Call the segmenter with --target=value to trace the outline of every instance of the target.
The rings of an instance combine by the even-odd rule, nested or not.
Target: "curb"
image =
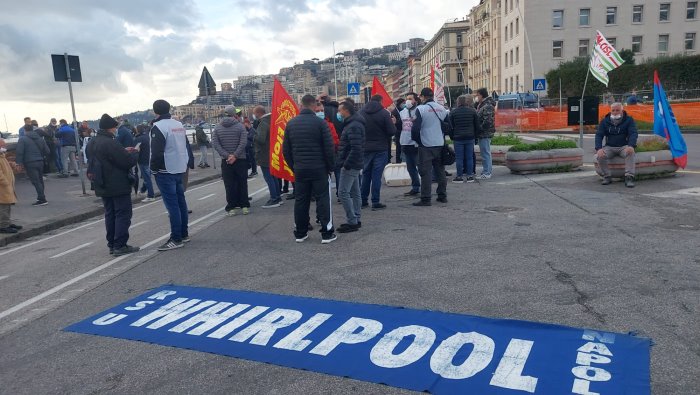
[[[103,214],[104,209],[100,207],[85,212],[61,216],[51,220],[36,224],[30,227],[27,226],[17,233],[8,235],[0,238],[0,247],[4,247],[9,244],[24,240],[71,224],[78,223],[83,221]],[[221,178],[221,174],[215,174],[196,179],[190,180],[188,186],[196,186],[214,180]],[[132,203],[138,203],[143,199],[139,197],[137,198],[132,198]],[[160,192],[155,192],[156,197],[160,196]]]

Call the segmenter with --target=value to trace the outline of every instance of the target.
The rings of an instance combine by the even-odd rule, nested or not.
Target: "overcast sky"
[[[78,120],[96,119],[105,112],[115,115],[149,108],[155,99],[164,98],[174,105],[187,103],[195,97],[202,67],[207,66],[218,84],[233,80],[239,75],[277,73],[280,68],[315,57],[323,59],[332,55],[333,40],[338,52],[359,48],[369,48],[406,41],[413,37],[431,38],[447,19],[462,18],[478,0],[413,0],[409,1],[373,0],[347,0],[343,2],[328,0],[166,0],[73,0],[55,1],[33,0],[3,1],[0,22],[0,111],[6,116],[9,131],[16,131],[22,124],[22,117],[30,116],[44,126],[51,117],[70,119],[71,114],[67,83],[54,82],[50,55],[66,53],[80,56],[83,82],[73,84]],[[0,130],[5,130],[5,120],[0,118]]]

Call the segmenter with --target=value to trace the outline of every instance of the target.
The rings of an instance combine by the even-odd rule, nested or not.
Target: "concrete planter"
[[[568,148],[564,149],[540,150],[525,152],[507,152],[506,157],[506,165],[514,174],[529,174],[577,170],[582,167],[584,150],[578,148]]]
[[[512,146],[508,146],[490,145],[492,157],[492,164],[497,165],[504,165],[506,162],[506,154]],[[481,163],[480,147],[476,144],[475,149],[476,155],[476,159],[477,163]]]
[[[671,175],[677,171],[678,167],[673,160],[670,150],[663,150],[659,151],[653,151],[638,153],[635,154],[636,172],[636,176],[656,176]],[[612,178],[620,178],[624,177],[625,168],[624,163],[624,158],[618,157],[614,157],[609,164]],[[595,167],[596,173],[601,176],[603,175],[596,160]]]

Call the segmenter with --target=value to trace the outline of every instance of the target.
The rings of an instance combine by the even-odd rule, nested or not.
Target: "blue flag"
[[[687,147],[673,112],[668,102],[667,97],[658,77],[658,72],[654,71],[654,133],[666,139],[668,143],[675,163],[681,168],[685,168],[687,164]]]

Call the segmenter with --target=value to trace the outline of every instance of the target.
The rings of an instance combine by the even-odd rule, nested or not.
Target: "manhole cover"
[[[491,207],[486,207],[485,210],[490,212],[499,213],[509,213],[523,210],[524,209],[518,207],[500,206],[495,206]]]

